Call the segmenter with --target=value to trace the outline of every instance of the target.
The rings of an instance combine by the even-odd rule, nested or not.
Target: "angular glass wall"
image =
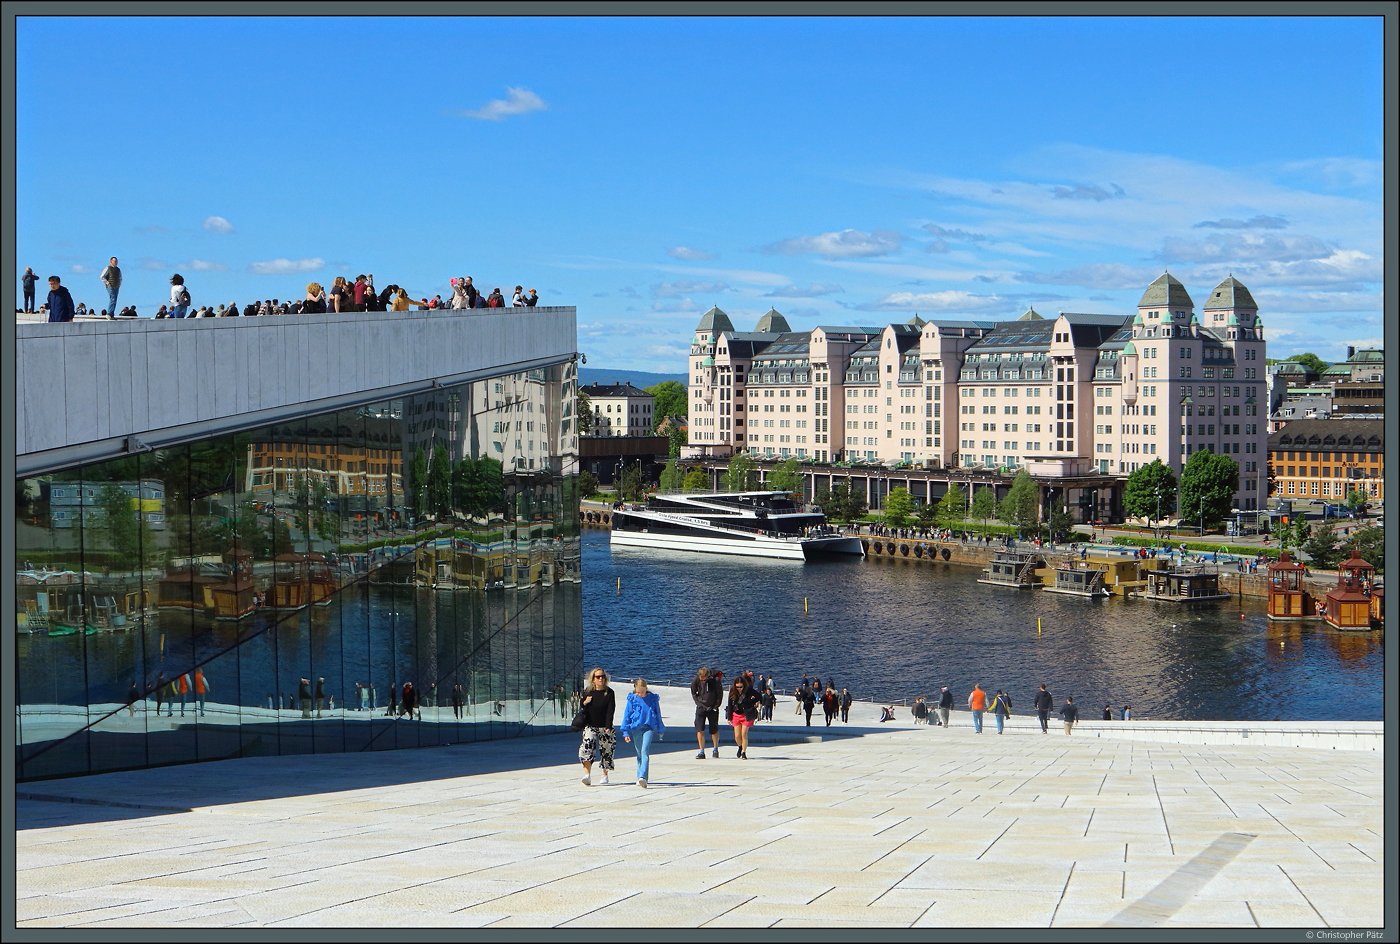
[[[20,481],[16,490],[18,666],[17,777],[27,779],[243,756],[411,747],[556,730],[568,724],[563,696],[578,684],[582,654],[572,365],[562,365],[303,419]]]

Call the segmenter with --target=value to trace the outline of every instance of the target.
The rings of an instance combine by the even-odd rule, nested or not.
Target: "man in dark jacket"
[[[812,688],[809,684],[804,684],[799,691],[799,697],[805,717],[806,726],[811,726],[811,716],[816,700],[816,696]]]
[[[695,729],[698,748],[696,759],[704,759],[704,728],[708,721],[713,750],[712,755],[716,760],[719,756],[718,742],[719,738],[719,727],[718,716],[722,693],[718,679],[710,675],[708,667],[701,666],[691,684],[692,697],[696,707],[695,718]]]
[[[1048,733],[1048,715],[1053,706],[1053,697],[1042,683],[1035,697],[1034,706],[1043,733]]]
[[[48,280],[50,287],[47,301],[48,305],[48,322],[72,322],[76,311],[75,305],[67,288],[62,286],[60,278],[52,275]]]
[[[941,690],[940,698],[938,706],[940,721],[941,725],[946,728],[949,722],[950,712],[953,706],[953,696],[947,686],[943,686]]]
[[[840,700],[841,719],[843,723],[848,721],[849,710],[853,700],[852,696],[847,688],[843,688],[841,693]]]
[[[1066,735],[1070,735],[1078,716],[1078,709],[1073,703],[1072,696],[1068,696],[1060,711],[1061,718],[1064,724]]]

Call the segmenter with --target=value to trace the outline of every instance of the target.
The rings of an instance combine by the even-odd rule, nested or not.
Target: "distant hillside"
[[[598,383],[605,384],[629,383],[639,388],[646,388],[668,380],[675,381],[682,384],[686,383],[686,375],[655,373],[631,370],[620,370],[582,366],[578,369],[581,386]]]

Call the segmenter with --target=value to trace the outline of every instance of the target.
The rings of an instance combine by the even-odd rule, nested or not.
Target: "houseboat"
[[[1105,584],[1106,571],[1097,566],[1097,561],[1093,562],[1075,556],[1069,555],[1055,562],[1050,569],[1053,574],[1052,579],[1043,582],[1044,592],[1065,594],[1102,599],[1112,593]]]
[[[329,605],[338,586],[334,572],[324,555],[314,552],[296,552],[278,555],[274,558],[273,579],[267,595],[267,607],[278,610],[299,610],[311,604],[322,606]]]
[[[1341,630],[1371,630],[1374,567],[1353,551],[1351,556],[1339,565],[1337,585],[1327,593],[1322,613],[1323,619],[1332,627]]]
[[[652,496],[645,506],[634,506],[613,510],[610,537],[612,545],[801,560],[828,555],[864,556],[864,547],[858,537],[845,535],[829,527],[820,507],[805,508],[785,491],[666,494]]]
[[[228,579],[211,588],[215,619],[227,621],[240,619],[252,613],[257,605],[257,596],[252,575],[253,553],[244,549],[234,549],[223,555]]]
[[[160,609],[188,610],[210,615],[215,612],[214,587],[225,582],[226,577],[221,559],[217,557],[200,557],[181,560],[170,565],[165,576],[157,582],[157,604]]]
[[[991,560],[978,579],[980,583],[1020,590],[1033,589],[1040,585],[1040,578],[1036,570],[1044,566],[1043,558],[1038,552],[1016,549],[1002,549],[994,552]]]
[[[1147,577],[1147,585],[1142,595],[1145,599],[1173,603],[1192,603],[1209,602],[1230,599],[1232,595],[1227,591],[1222,591],[1219,585],[1219,573],[1203,564],[1193,564],[1176,566],[1150,572]]]
[[[1282,551],[1278,560],[1267,566],[1268,593],[1267,618],[1273,621],[1297,621],[1314,619],[1318,616],[1314,602],[1303,581],[1307,569],[1301,562],[1293,561],[1288,551]]]

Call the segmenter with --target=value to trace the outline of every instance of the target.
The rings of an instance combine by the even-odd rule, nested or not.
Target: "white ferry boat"
[[[860,538],[844,535],[828,526],[820,507],[805,508],[781,490],[727,493],[679,493],[652,496],[645,507],[629,505],[613,510],[610,540],[614,545],[729,554],[800,560],[827,555],[865,555]]]

